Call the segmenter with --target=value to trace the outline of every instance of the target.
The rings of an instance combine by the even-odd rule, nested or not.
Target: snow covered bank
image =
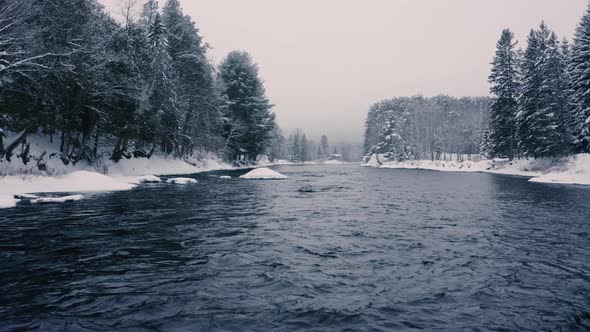
[[[533,182],[550,183],[569,184],[590,185],[590,154],[580,154],[571,158],[561,167],[558,166],[550,169],[550,172],[534,178],[529,181]]]
[[[15,199],[16,198],[12,195],[0,194],[0,209],[4,209],[11,208],[15,207],[19,200]]]
[[[64,175],[55,177],[43,176],[7,176],[0,178],[0,194],[8,194],[13,195],[17,194],[38,193],[82,192],[115,191],[129,190],[135,187],[135,185],[122,180],[100,174],[100,173],[85,171],[77,171]]]
[[[579,154],[572,156],[557,158],[523,159],[511,161],[502,159],[490,160],[485,159],[459,162],[453,161],[439,161],[421,160],[398,162],[384,161],[383,157],[374,155],[366,162],[361,166],[370,167],[396,169],[417,169],[456,172],[480,172],[531,177],[531,182],[555,183],[568,184],[581,184],[590,185],[590,154]]]
[[[288,177],[284,175],[272,170],[268,168],[258,168],[244,175],[240,176],[240,179],[263,180],[277,180],[288,179]]]

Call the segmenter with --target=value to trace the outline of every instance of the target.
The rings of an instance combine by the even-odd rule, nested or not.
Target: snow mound
[[[188,184],[197,183],[197,180],[190,178],[171,178],[166,181],[166,183],[173,184]]]
[[[48,197],[40,198],[32,200],[31,201],[32,204],[56,203],[61,203],[77,201],[84,199],[84,196],[80,195],[71,195],[73,196],[55,197]]]
[[[558,169],[530,180],[530,182],[546,183],[569,184],[590,185],[590,154],[578,154],[569,160],[563,169]]]
[[[34,176],[7,176],[0,179],[0,194],[8,194],[45,193],[82,192],[115,191],[123,191],[133,189],[135,185],[95,172],[83,171],[78,171],[65,175],[56,177]]]
[[[244,175],[240,176],[240,179],[247,179],[270,180],[275,180],[288,179],[288,177],[284,175],[272,170],[268,168],[258,168]]]
[[[230,176],[220,176],[220,179],[232,179],[232,177]]]
[[[19,200],[15,199],[13,195],[4,195],[0,194],[0,209],[4,209],[11,208],[15,207]]]

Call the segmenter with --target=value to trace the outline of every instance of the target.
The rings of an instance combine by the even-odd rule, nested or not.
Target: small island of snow
[[[72,196],[54,197],[47,197],[35,199],[31,200],[31,204],[36,204],[57,203],[62,203],[78,201],[84,199],[84,195],[70,195]]]
[[[268,168],[258,168],[244,175],[240,176],[240,179],[246,179],[269,180],[277,180],[288,179],[288,177],[284,175],[272,170]]]
[[[170,178],[172,179],[168,179],[166,182],[170,184],[179,184],[183,185],[184,184],[188,184],[197,183],[197,180],[190,178]]]
[[[12,195],[6,195],[0,194],[0,209],[4,209],[11,208],[15,207],[19,200],[17,199]]]

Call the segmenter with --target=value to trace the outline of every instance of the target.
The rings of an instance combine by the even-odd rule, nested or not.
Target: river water
[[[393,330],[498,331],[555,330],[582,331],[590,328],[590,187],[534,184],[523,178],[497,175],[361,168],[350,165],[327,166],[281,166],[274,169],[291,177],[284,181],[222,180],[219,175],[240,176],[244,171],[218,172],[191,175],[200,182],[193,185],[143,185],[129,192],[90,194],[84,201],[54,205],[31,205],[0,211],[0,330],[139,331],[389,331]],[[314,192],[299,192],[303,186],[311,186]]]

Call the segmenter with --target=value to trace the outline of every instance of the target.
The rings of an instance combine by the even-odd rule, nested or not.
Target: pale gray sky
[[[334,141],[360,141],[367,109],[374,102],[383,98],[420,94],[429,96],[442,93],[457,96],[488,95],[487,77],[496,42],[503,28],[511,27],[524,47],[528,31],[538,25],[542,19],[561,36],[571,37],[588,4],[587,0],[292,0],[180,0],[186,13],[193,17],[206,41],[211,45],[210,55],[217,63],[231,50],[237,49],[251,52],[260,67],[261,75],[265,81],[268,96],[275,105],[279,124],[287,133],[294,128],[301,128],[315,139],[324,132]],[[102,0],[112,5],[119,0]]]

